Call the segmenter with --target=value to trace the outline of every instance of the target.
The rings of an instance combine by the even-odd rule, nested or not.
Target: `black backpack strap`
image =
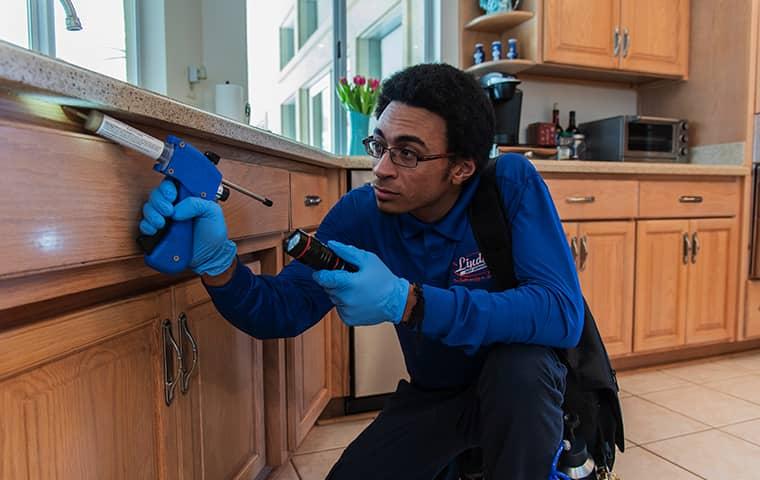
[[[516,287],[518,283],[514,272],[511,236],[511,230],[508,226],[501,196],[496,179],[496,167],[497,159],[490,159],[480,174],[480,183],[469,206],[469,215],[473,233],[482,254],[499,290],[504,290]]]

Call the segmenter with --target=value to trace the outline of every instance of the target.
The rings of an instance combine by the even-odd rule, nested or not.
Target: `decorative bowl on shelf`
[[[479,4],[481,9],[482,9],[488,14],[500,12],[517,10],[520,0],[480,0]]]

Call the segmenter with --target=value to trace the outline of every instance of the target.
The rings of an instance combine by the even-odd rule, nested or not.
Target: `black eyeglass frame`
[[[404,147],[390,147],[386,144],[373,136],[368,136],[362,140],[362,142],[368,155],[376,159],[381,159],[386,152],[389,152],[391,161],[394,164],[404,168],[416,168],[420,162],[434,160],[444,158],[448,158],[457,157],[456,153],[433,154],[425,155],[421,155],[411,150],[409,151],[417,156],[415,166],[412,166],[401,164],[395,161],[395,156],[394,151],[397,152],[408,148]],[[383,146],[382,152],[377,157],[370,152],[369,146],[369,142],[376,142]]]

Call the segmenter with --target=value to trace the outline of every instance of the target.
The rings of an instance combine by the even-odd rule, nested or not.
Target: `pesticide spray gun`
[[[98,111],[93,110],[87,115],[67,107],[66,110],[83,119],[85,129],[139,152],[155,160],[154,170],[172,180],[177,188],[178,195],[175,204],[189,197],[197,197],[213,201],[225,201],[229,196],[229,188],[233,189],[259,201],[269,208],[273,205],[272,201],[224,179],[216,166],[221,158],[213,152],[201,152],[191,145],[172,135],[168,135],[165,142],[160,140]],[[184,271],[189,265],[192,255],[193,220],[175,221],[168,219],[166,225],[154,235],[142,235],[136,240],[145,253],[145,263],[160,272],[177,273]]]

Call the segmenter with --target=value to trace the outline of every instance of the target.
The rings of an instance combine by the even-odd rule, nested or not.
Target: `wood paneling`
[[[744,337],[747,338],[760,338],[760,282],[756,281],[748,281],[746,291],[746,319]]]
[[[737,304],[736,300],[738,255],[737,222],[735,218],[722,218],[718,219],[701,219],[689,221],[692,238],[692,252],[689,269],[686,334],[686,343],[691,344],[728,340],[734,338]]]
[[[688,263],[684,263],[684,235],[689,235],[689,220],[654,220],[652,221],[639,221],[637,227],[637,248],[635,289],[634,352],[639,352],[672,347],[683,345],[685,341],[686,315],[688,280]]]
[[[751,26],[752,22],[751,7],[753,2],[741,0],[691,1],[690,24],[689,80],[685,82],[657,82],[639,88],[639,114],[644,115],[683,118],[690,122],[690,146],[747,141],[746,129],[747,111],[752,100],[748,96]],[[633,8],[640,8],[635,1]]]
[[[621,26],[623,34],[628,34],[627,50],[621,45],[621,69],[667,75],[688,76],[689,24],[689,0],[621,0]]]
[[[619,61],[613,50],[613,34],[620,21],[620,0],[546,0],[544,15],[544,32],[545,36],[543,56],[544,61],[582,66],[612,69],[617,68]]]
[[[702,181],[642,180],[639,188],[640,202],[639,213],[642,218],[667,218],[671,217],[680,218],[720,216],[734,216],[738,214],[740,203],[740,187],[737,179],[726,179],[722,180]],[[688,201],[690,197],[700,197],[701,201],[695,203]]]
[[[638,182],[634,180],[589,180],[552,178],[546,180],[556,207],[560,216],[563,220],[602,219],[614,219],[635,218],[638,213]]]

